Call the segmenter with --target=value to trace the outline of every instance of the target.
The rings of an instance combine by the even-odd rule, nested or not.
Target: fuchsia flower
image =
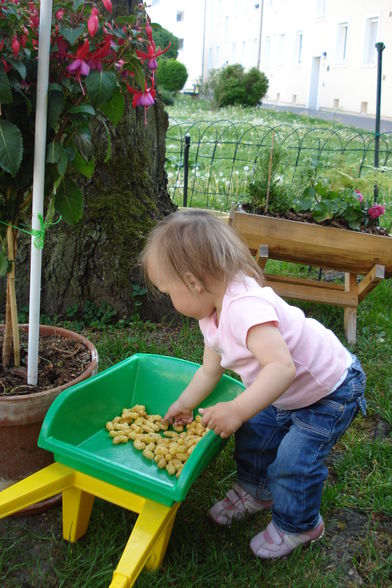
[[[71,64],[67,67],[67,71],[71,74],[74,74],[79,83],[82,90],[83,95],[85,94],[84,90],[81,84],[81,76],[87,76],[90,72],[90,67],[87,62],[89,55],[89,42],[87,39],[82,46],[83,47],[79,47],[75,55],[69,55],[73,60]]]
[[[111,13],[112,11],[112,4],[111,0],[103,0],[103,3],[106,10]]]
[[[62,20],[64,16],[64,11],[65,13],[64,9],[61,9],[57,10],[57,11],[55,15],[56,19],[60,21]]]
[[[355,189],[355,192],[360,203],[362,203],[364,200],[364,198],[362,194],[359,190]]]
[[[97,8],[93,7],[89,18],[87,24],[88,31],[91,38],[95,36],[98,31],[99,27],[99,21],[98,16],[99,12]]]
[[[107,37],[104,43],[99,46],[94,52],[89,54],[88,59],[88,64],[92,70],[102,71],[102,64],[105,60],[103,59],[112,53],[111,48],[111,41],[110,37]]]
[[[166,52],[167,52],[171,44],[170,41],[166,48],[162,50],[158,49],[157,51],[154,41],[150,39],[150,43],[148,47],[147,53],[141,51],[136,49],[136,53],[143,61],[147,59],[147,64],[149,69],[153,71],[157,69],[157,62],[156,58]]]
[[[151,88],[147,88],[147,82],[145,82],[145,87],[144,91],[134,89],[134,88],[127,83],[127,89],[129,93],[133,95],[133,100],[132,104],[134,109],[138,106],[143,106],[145,110],[145,125],[147,125],[147,109],[155,103],[155,94],[154,81],[152,78],[152,84]]]
[[[12,39],[12,41],[11,45],[14,56],[17,57],[19,53],[20,48],[20,44],[18,39],[16,35],[14,35]]]
[[[373,219],[375,219],[381,216],[385,213],[385,207],[381,205],[377,204],[374,205],[368,209],[368,215]]]

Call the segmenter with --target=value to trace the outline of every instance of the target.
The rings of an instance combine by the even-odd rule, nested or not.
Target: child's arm
[[[243,423],[271,404],[285,392],[295,378],[296,370],[290,353],[278,329],[270,322],[252,327],[249,331],[247,338],[247,347],[259,362],[262,367],[258,375],[250,386],[233,401],[215,404],[215,406],[199,410],[203,417],[202,424],[213,430],[224,438],[235,432]]]
[[[163,419],[164,420],[181,424],[192,421],[193,415],[193,409],[201,403],[213,390],[219,381],[223,373],[223,369],[220,365],[221,357],[212,348],[204,347],[203,362],[200,368],[196,372],[187,387],[185,388],[180,396],[169,408]]]

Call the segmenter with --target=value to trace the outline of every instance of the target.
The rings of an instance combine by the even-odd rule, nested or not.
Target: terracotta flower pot
[[[40,337],[51,336],[59,336],[77,341],[83,344],[90,353],[90,364],[78,377],[63,385],[45,391],[22,395],[6,396],[0,396],[0,490],[20,480],[50,464],[53,460],[50,453],[38,448],[37,441],[43,420],[52,401],[65,389],[95,374],[98,368],[98,354],[93,344],[80,334],[58,327],[42,325],[40,329]],[[28,331],[28,325],[20,325],[21,330]]]

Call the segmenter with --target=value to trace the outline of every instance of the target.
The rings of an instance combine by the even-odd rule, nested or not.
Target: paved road
[[[310,110],[300,106],[269,104],[263,102],[261,108],[265,108],[292,112],[301,115],[305,115],[310,117],[314,117],[339,122],[345,125],[355,126],[366,130],[373,131],[375,130],[375,116],[348,114],[340,112],[323,110]],[[380,132],[392,132],[392,120],[381,119],[380,124]]]

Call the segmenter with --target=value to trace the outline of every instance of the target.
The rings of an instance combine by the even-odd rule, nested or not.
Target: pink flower
[[[111,14],[112,10],[112,4],[111,0],[103,0],[103,2],[105,9],[109,11]]]
[[[381,205],[377,204],[374,205],[368,209],[368,215],[373,219],[375,219],[381,216],[385,213],[385,207]]]
[[[149,19],[146,24],[145,29],[147,36],[150,42],[152,41],[152,33],[153,31]]]
[[[154,41],[151,41],[148,47],[148,52],[146,53],[136,49],[136,53],[140,59],[148,61],[148,66],[151,71],[157,69],[157,62],[156,58],[166,52],[169,48],[171,44],[170,41],[166,48],[162,50],[158,49],[157,51],[156,49]]]
[[[148,108],[155,103],[155,95],[154,80],[152,80],[152,84],[151,88],[147,88],[147,82],[145,82],[145,87],[144,91],[134,89],[134,88],[127,83],[127,89],[129,93],[133,94],[133,100],[132,104],[134,109],[138,106],[143,106],[145,110],[145,125],[147,125],[147,119],[146,117]]]
[[[100,46],[92,53],[89,56],[88,60],[88,64],[92,70],[102,71],[102,64],[105,60],[104,58],[111,54],[111,41],[110,37],[107,37],[104,43]]]
[[[99,21],[98,16],[99,12],[97,8],[93,7],[92,10],[91,14],[88,20],[87,25],[88,31],[91,38],[95,36],[98,31],[99,27]]]
[[[79,47],[75,55],[70,55],[69,57],[73,58],[72,63],[67,67],[67,71],[71,74],[74,74],[79,83],[82,90],[83,95],[85,94],[84,90],[81,84],[81,76],[87,76],[90,72],[90,67],[87,62],[89,54],[89,42],[90,41],[86,40],[82,47]]]
[[[362,194],[359,190],[355,189],[355,192],[359,201],[359,202],[363,202],[364,198]]]
[[[55,15],[56,19],[60,21],[63,19],[65,11],[62,7],[61,9],[57,10],[56,14]]]
[[[16,35],[13,36],[11,45],[14,56],[17,57],[19,53],[20,48],[20,44]]]

